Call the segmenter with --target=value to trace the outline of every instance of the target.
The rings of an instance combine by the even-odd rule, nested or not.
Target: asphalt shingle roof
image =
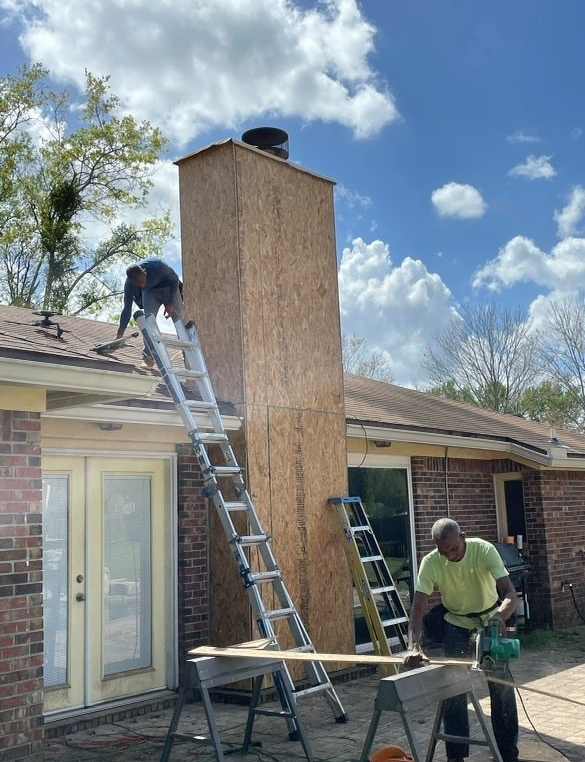
[[[344,381],[346,418],[348,422],[421,434],[428,433],[513,443],[546,455],[550,446],[550,429],[548,425],[526,420],[517,416],[497,413],[402,387],[346,373]],[[115,339],[117,325],[71,315],[55,315],[46,320],[29,309],[0,305],[0,364],[2,357],[40,363],[48,363],[135,374],[153,373],[142,366],[142,337],[130,335],[137,329],[127,329],[125,345],[111,352],[99,354],[93,349],[97,344]],[[585,435],[573,431],[557,430],[557,437],[566,448],[568,458],[585,459]],[[161,383],[149,400],[150,405],[171,405],[165,385]]]
[[[542,453],[547,453],[550,443],[550,425],[531,421],[515,415],[498,413],[467,404],[441,398],[425,393],[346,373],[344,382],[346,417],[349,423],[353,422],[365,425],[378,426],[407,431],[423,432],[509,442],[524,446]],[[557,429],[556,436],[567,449],[568,458],[585,458],[585,435],[571,431]]]

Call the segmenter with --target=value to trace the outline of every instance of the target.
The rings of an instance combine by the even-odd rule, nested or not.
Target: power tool
[[[473,665],[473,669],[489,670],[495,668],[498,662],[519,658],[520,652],[520,642],[517,638],[500,637],[498,625],[495,623],[487,626],[477,631],[475,638],[475,659]]]

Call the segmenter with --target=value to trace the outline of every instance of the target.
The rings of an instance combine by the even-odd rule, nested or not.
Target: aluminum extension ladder
[[[261,525],[224,427],[194,322],[190,321],[186,324],[179,320],[175,322],[177,337],[161,333],[154,315],[145,316],[141,310],[134,315],[147,347],[152,354],[186,428],[202,471],[204,483],[203,494],[212,500],[231,546],[232,552],[249,599],[260,635],[278,642],[274,624],[278,620],[287,624],[295,645],[292,650],[314,653],[315,648],[284,583],[269,542],[269,537]],[[306,681],[310,687],[297,689],[287,667],[284,673],[295,698],[311,693],[322,692],[333,712],[336,722],[346,722],[347,716],[321,662],[306,662]],[[255,571],[251,568],[246,549],[257,549],[264,568]],[[243,535],[237,531],[231,516],[237,514],[246,516],[249,534]],[[181,380],[189,382],[199,393],[201,400],[187,399]],[[182,354],[184,366],[174,365],[169,349],[175,354]],[[208,422],[200,429],[193,414],[204,415]],[[279,677],[274,675],[275,686],[282,698],[284,692],[278,683]],[[279,602],[277,608],[269,607],[265,599]]]
[[[372,641],[374,652],[381,655],[390,655],[408,650],[408,617],[362,503],[360,497],[332,497],[329,501],[336,509],[344,534],[344,548],[362,610]]]

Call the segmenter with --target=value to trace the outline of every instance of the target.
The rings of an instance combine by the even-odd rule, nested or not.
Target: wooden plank
[[[276,654],[285,661],[326,662],[337,662],[343,664],[358,664],[371,665],[402,664],[404,658],[400,656],[388,656],[372,654],[349,654],[311,653],[287,650],[276,651],[272,650],[264,651],[255,648],[241,647],[227,647],[223,648],[210,646],[201,646],[187,652],[191,656],[240,657],[244,656],[258,658],[265,658],[274,660]],[[427,664],[438,665],[472,665],[474,661],[463,659],[429,659]]]

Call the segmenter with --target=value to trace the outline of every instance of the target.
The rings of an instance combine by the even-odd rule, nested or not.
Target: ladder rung
[[[206,410],[213,409],[217,407],[217,403],[215,401],[193,400],[184,400],[181,404],[192,410]]]
[[[351,532],[355,534],[361,532],[366,532],[371,533],[371,527],[366,525],[357,525],[351,527]]]
[[[260,618],[269,620],[282,619],[290,617],[296,615],[297,613],[295,608],[285,608],[281,609],[277,609],[270,611],[263,612],[262,616]]]
[[[190,369],[179,367],[173,367],[173,372],[177,377],[192,378],[199,378],[206,377],[208,374],[204,371],[200,370]]]
[[[281,575],[280,570],[276,570],[272,571],[268,571],[251,573],[250,576],[254,581],[259,582],[264,582],[271,581],[275,579],[281,579]]]
[[[407,623],[408,619],[405,617],[398,617],[390,619],[382,620],[382,623],[383,627],[387,627],[392,626],[399,624]]]
[[[260,534],[260,535],[239,536],[234,541],[243,546],[247,546],[256,545],[266,542],[269,536],[265,534]]]
[[[231,512],[242,511],[246,510],[250,507],[247,502],[239,501],[234,501],[230,502],[224,502],[224,506],[226,510]]]
[[[213,432],[209,433],[200,433],[198,432],[194,440],[204,443],[217,443],[224,442],[228,441],[228,436],[224,433]]]
[[[382,586],[384,587],[379,587],[371,588],[371,592],[373,595],[386,593],[395,591],[396,588],[393,586]]]
[[[212,466],[211,469],[215,474],[219,476],[228,475],[240,474],[241,470],[239,466]]]
[[[194,348],[199,348],[197,344],[191,341],[182,340],[165,334],[160,334],[159,342],[167,346],[172,347],[176,347],[185,349]]]
[[[384,558],[380,555],[374,555],[370,556],[366,556],[362,557],[361,558],[362,563],[369,563],[377,561],[382,561]]]

